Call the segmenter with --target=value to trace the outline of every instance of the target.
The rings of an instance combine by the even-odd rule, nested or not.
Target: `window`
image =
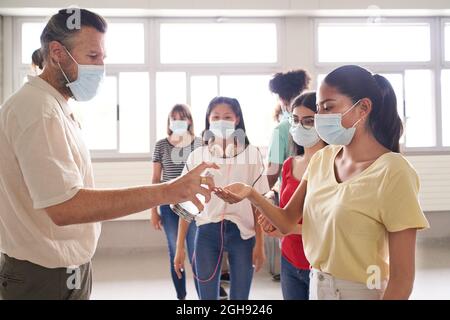
[[[90,101],[86,102],[77,102],[73,100],[70,101],[77,119],[81,124],[84,137],[89,149],[94,150],[116,150],[118,146],[117,131],[117,77],[113,76],[107,76],[104,82],[99,89],[98,95]]]
[[[40,36],[45,26],[45,23],[39,22],[31,22],[27,23],[23,23],[21,33],[22,31],[21,44],[22,45],[21,60],[22,64],[31,65],[31,57],[34,51],[41,47],[40,40]]]
[[[149,132],[149,81],[148,73],[144,72],[122,72],[117,76],[107,76],[101,87],[98,95],[90,101],[86,102],[79,102],[72,100],[68,101],[73,107],[78,120],[81,124],[84,137],[89,149],[94,150],[110,151],[129,154],[136,153],[148,153],[150,149]]]
[[[105,64],[142,64],[145,62],[144,55],[145,52],[144,47],[145,43],[144,28],[144,23],[109,23],[107,32],[105,36],[105,44],[107,56],[105,60]]]
[[[200,135],[200,134],[205,128],[205,119],[206,111],[210,101],[219,94],[218,91],[218,76],[205,75],[203,76],[192,76],[190,85],[191,91],[191,104],[196,134]]]
[[[140,64],[144,63],[144,23],[109,23],[107,32],[105,36],[105,47],[107,55],[105,62],[107,64]],[[33,52],[41,46],[40,41],[40,36],[45,26],[45,23],[37,22],[22,23],[22,63],[27,64],[31,63],[31,56]]]
[[[436,145],[435,132],[435,127],[434,123],[435,115],[433,101],[432,74],[430,70],[407,70],[405,73],[405,85],[406,121],[406,147],[430,147]]]
[[[160,59],[162,64],[203,64],[226,63],[273,63],[277,62],[277,29],[275,23],[164,23],[160,25]]]
[[[249,139],[252,144],[258,146],[263,146],[267,145],[272,133],[270,129],[273,122],[272,118],[273,110],[276,105],[276,101],[268,89],[268,83],[272,76],[266,75],[240,75],[236,76],[222,76],[220,82],[220,95],[232,97],[238,99],[241,106],[246,127],[246,132]]]
[[[318,58],[319,62],[395,62],[430,61],[430,28],[429,24],[423,23],[382,23],[378,24],[360,23],[321,23],[318,27],[318,45],[319,53]]]
[[[247,133],[251,142],[259,146],[267,146],[271,133],[273,108],[276,104],[275,97],[271,95],[268,89],[268,83],[272,74],[279,70],[279,62],[278,53],[279,47],[277,21],[259,22],[254,21],[248,22],[161,22],[159,26],[159,62],[156,76],[157,140],[166,136],[167,118],[170,109],[177,103],[186,103],[190,105],[193,117],[195,133],[199,137],[205,128],[205,114],[210,101],[219,95],[237,98],[241,105],[246,122]]]
[[[450,88],[450,68],[442,71],[441,81],[442,85],[441,84],[442,90],[442,112],[443,144],[445,146],[450,147],[450,128],[449,124],[450,114],[450,90],[447,88]]]
[[[119,78],[120,82],[119,93],[119,104],[120,108],[119,112],[120,126],[120,153],[146,153],[150,152],[150,141],[149,88],[149,76],[147,72],[125,72],[120,74]]]
[[[180,72],[163,72],[157,74],[157,112],[158,116],[157,133],[157,138],[160,139],[166,136],[167,122],[167,117],[170,110],[176,103],[182,103],[186,101],[190,104],[194,122],[195,133],[198,137],[205,128],[205,121],[206,111],[210,101],[218,95],[236,98],[240,103],[246,125],[246,132],[252,144],[259,146],[266,146],[270,138],[271,131],[266,129],[271,127],[273,122],[272,117],[273,109],[276,104],[275,97],[268,91],[268,83],[271,77],[271,75],[199,75],[188,77],[186,73]],[[188,102],[187,98],[186,87],[190,88],[190,98]]]
[[[315,56],[319,75],[319,81],[330,71],[344,64],[359,64],[375,73],[383,75],[391,82],[397,97],[398,111],[404,123],[405,130],[400,142],[405,146],[407,151],[437,150],[450,145],[449,138],[449,133],[443,120],[449,117],[448,97],[445,88],[449,87],[447,71],[441,69],[441,52],[445,52],[445,61],[449,57],[449,23],[441,24],[439,19],[386,19],[382,22],[372,23],[355,19],[317,19],[316,23],[317,51]],[[444,26],[444,37],[446,43],[439,43],[435,46],[431,44],[431,39],[437,39],[438,25]],[[437,92],[442,92],[442,97],[437,96]],[[442,113],[442,121],[437,117]]]
[[[450,61],[450,23],[446,23],[444,28],[445,40],[444,39],[445,45],[445,59],[446,61]]]
[[[157,139],[161,139],[167,136],[167,120],[170,111],[175,104],[185,103],[187,102],[186,87],[186,74],[183,72],[158,72],[156,76],[156,107],[157,121],[156,125],[157,129]],[[196,125],[194,121],[194,126]]]
[[[106,77],[97,96],[91,101],[82,103],[70,100],[93,158],[137,158],[150,156],[155,141],[166,136],[168,113],[175,104],[185,103],[191,106],[195,132],[198,137],[204,129],[206,109],[212,98],[221,94],[237,98],[241,104],[246,122],[247,132],[252,143],[261,146],[267,145],[271,131],[273,109],[276,104],[275,97],[270,94],[268,85],[271,75],[280,70],[281,63],[279,55],[279,21],[275,19],[230,19],[212,22],[208,19],[189,20],[185,19],[157,19],[108,18],[108,31],[105,36],[106,63]],[[14,18],[21,41],[15,47],[21,59],[15,62],[15,90],[19,87],[30,73],[31,55],[40,45],[40,36],[47,20],[46,18]]]

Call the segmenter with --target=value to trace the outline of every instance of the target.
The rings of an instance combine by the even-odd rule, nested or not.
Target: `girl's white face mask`
[[[173,133],[174,135],[181,136],[185,134],[188,130],[189,125],[187,120],[172,120],[171,118],[169,128]]]
[[[301,124],[296,126],[292,126],[289,131],[295,143],[306,148],[309,148],[313,146],[319,142],[320,138],[317,133],[316,129],[313,127],[309,129],[305,129]]]
[[[231,137],[231,136],[235,131],[235,122],[233,121],[223,120],[220,120],[216,121],[211,121],[209,130],[217,137],[221,139],[227,139]]]
[[[352,127],[346,128],[342,126],[342,118],[354,108],[361,100],[361,99],[354,104],[343,114],[338,113],[334,114],[315,114],[315,128],[320,138],[327,143],[331,145],[348,145],[352,140],[356,130],[356,126],[363,118],[359,119]]]

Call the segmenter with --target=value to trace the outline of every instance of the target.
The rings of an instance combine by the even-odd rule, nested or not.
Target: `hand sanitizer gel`
[[[170,205],[171,209],[178,215],[182,218],[189,222],[191,222],[202,212],[199,212],[198,208],[190,201],[186,201],[186,202],[175,204]],[[205,199],[203,195],[199,194],[195,195],[204,206],[205,203]],[[204,176],[209,177],[214,175],[215,174],[211,173],[211,169],[207,169],[207,170]],[[219,170],[215,169],[216,173],[221,174]]]

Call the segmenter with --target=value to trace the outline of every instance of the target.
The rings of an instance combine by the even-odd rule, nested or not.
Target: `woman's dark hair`
[[[40,49],[37,49],[33,52],[32,57],[32,65],[35,66],[41,70],[43,70],[43,66],[44,62],[42,54]]]
[[[308,92],[300,95],[295,98],[291,105],[293,111],[296,108],[301,107],[305,107],[316,113],[317,112],[316,107],[316,92]],[[290,143],[293,148],[293,153],[296,155],[303,155],[304,153],[304,147],[297,144],[293,140],[291,135],[289,135],[290,137],[290,141],[292,141],[292,143]]]
[[[235,139],[235,143],[241,139],[245,141],[245,146],[248,146],[250,143],[246,134],[245,124],[242,111],[240,104],[237,99],[228,97],[219,96],[212,99],[209,104],[206,112],[205,125],[205,129],[202,135],[205,144],[208,144],[209,140],[215,137],[209,129],[210,125],[209,117],[215,107],[220,104],[224,104],[229,105],[233,112],[240,120],[235,129],[233,135]]]
[[[312,91],[314,92],[307,92],[300,95],[296,97],[292,103],[292,110],[300,106],[305,107],[316,113],[317,112],[316,101],[316,92]]]
[[[298,70],[294,70],[284,73],[276,73],[270,81],[269,84],[269,88],[272,93],[276,93],[280,98],[290,103],[291,103],[293,99],[303,92],[304,90],[308,88],[311,77],[309,75],[305,70],[300,69]]]
[[[372,73],[362,67],[354,65],[347,65],[338,68],[329,73],[324,80],[324,83],[335,88],[341,93],[351,98],[354,104],[361,99],[366,98],[370,99],[372,103],[372,108],[367,123],[368,128],[372,133],[378,142],[391,151],[399,153],[400,151],[399,141],[402,134],[403,128],[402,122],[397,109],[397,102],[395,93],[389,81],[384,77],[378,74],[372,75]]]
[[[189,106],[185,104],[176,104],[171,110],[168,117],[167,122],[167,133],[170,137],[171,136],[173,132],[170,128],[170,119],[173,118],[176,113],[177,113],[183,118],[190,120],[191,124],[188,126],[188,130],[192,137],[193,135],[194,137],[194,124],[191,112]]]
[[[47,23],[40,37],[42,57],[44,61],[47,59],[49,52],[49,44],[53,41],[57,41],[63,44],[70,52],[72,37],[78,33],[83,26],[92,27],[101,33],[105,33],[107,29],[107,22],[99,15],[86,9],[72,8],[60,9],[57,14],[53,15]]]

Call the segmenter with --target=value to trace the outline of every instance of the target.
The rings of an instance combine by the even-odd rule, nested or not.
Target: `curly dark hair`
[[[270,91],[277,94],[280,98],[290,103],[294,98],[301,94],[304,90],[308,89],[311,78],[307,71],[301,69],[294,70],[284,73],[276,73],[270,81],[269,86]]]

